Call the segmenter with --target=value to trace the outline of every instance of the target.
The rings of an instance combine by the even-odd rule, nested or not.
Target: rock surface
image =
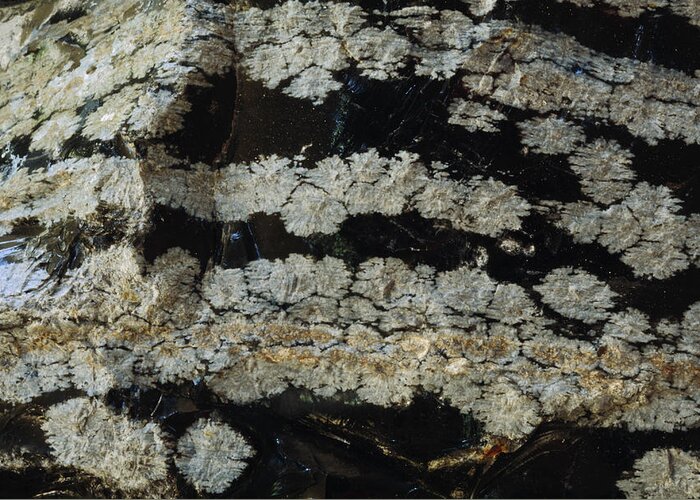
[[[209,0],[0,2],[0,217],[0,441],[0,477],[15,495],[104,496],[523,496],[697,496],[700,411],[700,222],[696,165],[700,146],[700,59],[687,50],[700,40],[700,6],[687,2],[546,0],[534,6],[525,1],[391,2],[216,2]],[[576,26],[593,14],[607,35],[595,41]],[[545,476],[537,472],[550,455],[564,457]]]

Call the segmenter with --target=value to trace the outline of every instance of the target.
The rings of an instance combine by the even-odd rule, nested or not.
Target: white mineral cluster
[[[621,260],[633,269],[636,276],[666,279],[688,268],[691,264],[698,265],[697,214],[681,215],[681,203],[667,186],[654,186],[646,182],[634,183],[637,176],[633,166],[633,154],[615,141],[597,138],[587,142],[582,128],[557,118],[535,119],[520,123],[521,141],[534,152],[544,154],[567,154],[571,170],[579,179],[582,191],[591,201],[584,200],[565,204],[554,203],[560,212],[559,226],[568,231],[577,243],[600,243],[612,254],[622,253]]]
[[[43,429],[47,436],[47,440],[58,463],[74,467],[114,483],[120,489],[130,494],[146,494],[153,495],[158,484],[166,480],[168,473],[168,458],[169,450],[163,434],[156,424],[134,421],[127,416],[115,413],[99,401],[86,398],[76,398],[54,405],[46,411]]]
[[[284,260],[257,260],[240,269],[211,268],[197,285],[198,262],[181,249],[172,249],[148,266],[128,245],[93,253],[79,269],[68,270],[60,286],[34,293],[20,310],[4,309],[0,348],[7,353],[16,352],[1,369],[0,397],[7,401],[28,401],[43,393],[75,386],[97,396],[114,387],[203,379],[214,392],[226,400],[243,403],[275,395],[290,386],[305,387],[325,397],[340,391],[354,391],[361,400],[381,405],[407,403],[417,389],[436,391],[463,411],[477,413],[491,432],[516,441],[525,437],[540,419],[554,418],[605,426],[626,425],[632,429],[686,429],[700,424],[700,416],[693,409],[700,397],[697,386],[698,303],[688,309],[680,323],[668,318],[654,328],[638,310],[616,308],[615,294],[598,278],[579,269],[559,268],[547,275],[534,289],[553,310],[575,321],[598,326],[606,335],[591,341],[569,339],[554,332],[554,318],[538,309],[535,292],[515,284],[493,280],[482,268],[465,266],[441,273],[428,266],[411,267],[397,259],[369,259],[354,270],[337,258],[316,259],[296,254]],[[665,347],[646,350],[636,347],[652,338]],[[504,405],[512,410],[507,419],[488,405]],[[58,290],[65,308],[55,309],[50,305]],[[68,321],[63,310],[73,311]]]
[[[697,80],[681,72],[626,59],[618,59],[592,51],[565,35],[554,35],[533,27],[499,21],[488,21],[476,25],[460,12],[423,6],[409,7],[386,13],[386,23],[373,27],[363,9],[346,3],[324,4],[291,0],[265,10],[254,7],[235,14],[236,47],[249,77],[273,89],[283,84],[283,92],[319,103],[331,92],[340,88],[334,74],[355,64],[367,78],[382,80],[399,77],[412,61],[416,74],[433,78],[448,78],[465,69],[467,74],[461,78],[466,91],[494,102],[547,115],[565,109],[572,118],[595,117],[623,127],[651,144],[663,139],[679,139],[691,144],[700,141],[700,127],[696,118],[700,97],[696,92]],[[554,125],[558,119],[550,116],[540,126]],[[311,70],[317,79],[312,86],[306,72]]]
[[[628,17],[638,17],[645,13],[657,13],[663,9],[668,9],[675,14],[681,17],[685,17],[691,24],[700,25],[700,10],[696,0],[656,0],[652,1],[646,0],[556,0],[561,3],[570,3],[578,6],[587,7],[601,6],[604,5],[615,9],[618,15]]]
[[[179,470],[198,491],[217,494],[222,493],[240,476],[247,466],[247,461],[254,455],[254,451],[242,435],[223,422],[212,419],[200,419],[190,427],[178,441],[175,462]]]
[[[700,459],[696,454],[675,448],[657,449],[648,452],[634,463],[634,469],[629,478],[618,480],[617,485],[628,498],[700,498]]]
[[[236,50],[242,54],[242,61],[249,77],[272,89],[282,85],[282,91],[293,97],[309,99],[315,104],[323,102],[329,94],[342,86],[336,79],[336,74],[354,64],[368,79],[385,80],[401,76],[411,62],[415,62],[415,74],[440,79],[452,77],[461,65],[465,56],[464,51],[485,34],[484,30],[474,26],[470,19],[459,11],[441,10],[426,6],[408,7],[387,13],[387,19],[392,24],[372,26],[367,19],[367,13],[357,6],[347,3],[302,2],[291,0],[265,10],[254,7],[235,14]],[[491,10],[494,2],[474,2],[473,9],[482,15]],[[405,36],[407,31],[414,37],[414,42]]]
[[[461,0],[468,5],[471,13],[477,16],[484,16],[488,14],[497,6],[498,0]]]
[[[223,172],[223,178],[217,200],[217,211],[223,220],[244,220],[255,212],[280,213],[289,231],[302,236],[318,233],[334,233],[346,218],[363,213],[379,213],[385,215],[396,215],[414,209],[426,218],[445,219],[458,229],[494,236],[505,230],[520,228],[521,218],[529,214],[529,204],[518,195],[516,189],[491,178],[474,177],[467,183],[456,182],[438,175],[431,175],[415,154],[401,152],[392,158],[380,157],[374,149],[363,153],[357,153],[345,159],[333,157],[318,162],[313,169],[298,168],[294,170],[288,167],[289,160],[279,159],[263,160],[259,165],[233,165]],[[257,183],[273,183],[284,191],[269,194],[256,188]]]
[[[587,323],[594,323],[606,319],[609,315],[608,310],[615,306],[613,300],[617,294],[611,291],[609,287],[594,276],[584,271],[567,268],[559,268],[553,270],[546,276],[541,285],[535,286],[534,290],[541,294],[544,302],[557,312],[567,317],[577,319]]]
[[[522,219],[530,213],[530,204],[519,195],[517,189],[493,178],[473,177],[466,182],[452,180],[439,170],[432,171],[422,163],[416,154],[400,151],[393,157],[380,156],[375,148],[343,158],[336,156],[323,159],[306,168],[299,160],[275,156],[263,157],[251,164],[233,164],[221,170],[207,174],[207,169],[177,174],[184,182],[154,182],[154,196],[159,202],[184,208],[193,215],[210,219],[213,210],[216,220],[245,221],[254,213],[280,214],[288,232],[301,236],[335,233],[346,219],[361,214],[375,213],[391,216],[414,210],[425,218],[444,220],[457,229],[492,236],[520,228]],[[212,203],[202,203],[197,195],[208,174],[213,198]],[[172,177],[171,171],[162,171],[153,173],[154,178]]]
[[[464,88],[475,95],[503,105],[544,115],[566,110],[568,119],[597,118],[607,123],[624,127],[632,134],[653,145],[664,139],[675,139],[696,145],[700,140],[700,123],[697,118],[700,96],[697,92],[697,79],[682,72],[627,59],[618,59],[595,52],[563,34],[554,35],[533,27],[500,24],[491,26],[491,37],[468,52],[465,64],[469,71],[462,79]],[[495,58],[494,54],[505,54]]]
[[[561,118],[550,116],[545,118],[536,118],[522,122],[518,125],[521,132],[521,140],[524,145],[528,146],[531,151],[537,153],[554,155],[571,153],[579,145],[585,142],[585,135],[582,128]]]
[[[70,217],[83,220],[96,216],[98,210],[110,209],[127,213],[122,230],[129,232],[144,228],[146,205],[144,184],[140,176],[138,161],[125,158],[97,155],[87,158],[74,158],[50,163],[45,170],[33,170],[20,163],[0,184],[0,235],[10,233],[14,225],[31,219],[48,226]]]
[[[563,204],[560,225],[573,235],[575,241],[583,243],[595,241],[602,245],[611,253],[621,253],[621,260],[634,270],[635,275],[660,279],[666,279],[683,270],[687,269],[691,263],[698,265],[697,236],[694,228],[695,218],[680,214],[681,203],[666,186],[653,186],[646,182],[640,182],[620,202],[604,208],[584,201]],[[623,170],[623,178],[629,175]]]
[[[450,116],[447,123],[461,126],[470,132],[481,131],[494,133],[500,131],[497,127],[498,123],[507,119],[505,115],[499,111],[493,109],[486,105],[476,102],[458,98],[452,101],[448,109]]]
[[[631,166],[633,157],[632,153],[622,148],[617,142],[600,139],[596,140],[577,149],[569,160],[572,169],[581,179],[582,192],[596,202],[608,206],[628,195],[632,188],[632,181],[637,177]]]
[[[0,64],[8,69],[0,74],[0,148],[24,136],[32,136],[31,150],[44,151],[54,158],[63,150],[67,139],[79,134],[88,140],[110,140],[121,134],[137,134],[141,137],[161,137],[181,128],[183,116],[190,108],[184,94],[186,86],[209,86],[205,75],[222,74],[231,64],[230,50],[226,42],[229,10],[205,0],[167,0],[144,9],[142,0],[126,0],[122,2],[90,2],[83,0],[70,5],[58,1],[37,11],[37,15],[15,15],[4,21],[0,18],[0,40],[7,41]],[[72,20],[49,23],[53,16],[82,10],[89,13]]]

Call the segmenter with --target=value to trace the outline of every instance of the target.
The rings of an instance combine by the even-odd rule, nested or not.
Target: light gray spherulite
[[[139,176],[138,163],[134,160],[123,158],[107,158],[101,155],[95,155],[88,158],[74,158],[50,163],[45,170],[32,171],[20,162],[16,164],[17,168],[9,173],[0,185],[0,235],[10,233],[13,227],[21,225],[23,220],[36,219],[40,224],[48,226],[71,217],[83,219],[94,217],[103,205],[123,210],[130,215],[124,221],[124,230],[133,230],[144,225],[143,209],[145,209],[144,184]]]
[[[496,6],[499,0],[461,0],[465,3],[468,4],[470,12],[474,15],[479,16],[484,16],[490,13]]]
[[[398,259],[373,258],[352,270],[342,261],[329,257],[318,261],[298,254],[279,261],[259,259],[238,270],[214,268],[203,277],[201,295],[218,311],[213,314],[194,292],[197,261],[181,249],[172,249],[148,266],[130,249],[118,245],[89,255],[81,268],[65,274],[72,291],[63,297],[84,323],[62,332],[45,325],[60,314],[39,302],[32,310],[47,321],[26,326],[24,317],[1,316],[13,328],[0,339],[0,353],[21,346],[23,354],[8,366],[1,366],[0,398],[9,401],[29,401],[38,395],[71,386],[95,395],[127,385],[188,381],[202,375],[212,391],[227,400],[246,404],[281,392],[291,384],[326,396],[354,389],[361,400],[379,405],[406,404],[420,385],[441,393],[463,411],[478,411],[489,434],[523,439],[540,421],[554,415],[560,420],[585,424],[671,431],[696,427],[698,417],[692,400],[695,383],[678,376],[669,382],[654,374],[689,371],[697,345],[698,306],[687,309],[681,325],[666,321],[661,330],[633,310],[616,311],[602,281],[582,271],[566,268],[552,271],[538,290],[555,309],[584,321],[603,315],[606,353],[602,359],[595,351],[602,344],[566,339],[542,327],[553,320],[550,311],[539,312],[528,289],[494,280],[481,269],[468,267],[439,272],[427,266],[410,267]],[[644,340],[662,335],[673,348],[665,354],[639,346]],[[107,283],[103,275],[111,276],[111,286],[95,290],[92,283]],[[141,317],[161,326],[151,331]],[[497,376],[508,383],[492,390]],[[195,323],[202,314],[209,322],[206,326]],[[495,406],[508,413],[508,418],[492,411]],[[95,321],[109,323],[110,329],[97,327]],[[639,368],[646,375],[629,379]],[[261,343],[249,348],[250,337]],[[281,321],[281,304],[287,312]]]
[[[0,66],[5,69],[0,76],[0,146],[4,146],[21,137],[32,135],[30,149],[45,152],[57,159],[66,140],[77,133],[89,140],[110,140],[119,135],[137,134],[141,137],[161,137],[182,128],[184,115],[190,110],[184,94],[185,87],[210,85],[201,73],[222,75],[231,63],[230,50],[226,43],[229,9],[206,1],[164,0],[152,9],[142,9],[140,0],[125,0],[121,2],[92,2],[84,15],[62,23],[48,23],[53,16],[62,12],[61,2],[51,2],[49,16],[33,16],[40,20],[32,26],[31,13],[15,16],[0,24],[0,40],[7,48],[0,59]],[[69,35],[81,40],[82,48],[67,51],[62,40]],[[100,103],[83,121],[75,112],[90,102]],[[36,46],[36,50],[26,50],[30,46]]]
[[[536,401],[526,396],[512,384],[504,381],[499,381],[493,385],[485,392],[484,396],[473,404],[474,413],[484,422],[485,427],[489,433],[511,439],[518,439],[531,433],[537,425],[541,422],[540,407]]]
[[[607,248],[610,253],[622,253],[620,260],[632,268],[636,276],[666,279],[688,268],[696,253],[695,249],[697,214],[686,217],[680,213],[682,206],[681,201],[673,196],[671,190],[664,186],[655,186],[641,181],[618,203],[603,209],[594,204],[586,202],[563,204],[560,223],[574,238],[576,242],[583,243],[595,241]]]
[[[617,142],[598,139],[575,150],[569,160],[571,168],[580,178],[582,192],[598,203],[609,205],[622,198],[628,194],[632,188],[632,182],[636,175],[631,166],[633,154],[622,148]]]
[[[650,325],[648,316],[640,311],[633,308],[628,308],[627,310],[612,314],[609,321],[604,327],[604,332],[613,337],[619,338],[628,342],[644,343],[655,339],[654,335],[649,333]]]
[[[618,480],[617,485],[628,498],[700,498],[700,458],[695,454],[675,448],[668,449],[656,449],[648,452],[634,463],[634,471],[627,478]]]
[[[580,269],[564,268],[558,268],[550,272],[544,279],[541,285],[532,288],[542,295],[542,300],[554,310],[566,317],[580,320],[589,324],[606,319],[610,315],[607,311],[614,306],[613,298],[617,296],[607,285],[592,275]]]
[[[284,93],[297,98],[310,99],[316,104],[323,102],[329,93],[338,90],[341,85],[334,74],[355,64],[365,77],[380,80],[399,77],[411,58],[417,59],[416,73],[434,78],[446,78],[454,75],[462,59],[461,50],[472,37],[469,33],[471,23],[467,17],[456,11],[438,11],[432,8],[412,7],[390,12],[391,21],[379,27],[367,23],[367,13],[357,6],[342,2],[335,3],[303,2],[291,0],[266,10],[252,8],[235,14],[236,47],[242,55],[242,64],[249,78],[260,81],[269,88],[281,87]],[[416,44],[403,35],[408,29],[420,43]]]
[[[255,452],[242,435],[233,429],[228,424],[212,419],[200,419],[188,429],[184,435],[178,440],[175,461],[178,469],[199,492],[222,493],[240,476],[247,466],[247,460],[254,456]]]
[[[147,495],[167,479],[169,450],[161,430],[155,423],[130,420],[126,415],[116,414],[99,400],[87,398],[75,398],[52,406],[45,413],[46,420],[42,427],[47,436],[47,440],[58,463],[80,469],[106,481],[125,492]]]
[[[565,120],[554,116],[549,116],[544,118],[538,117],[518,124],[521,134],[521,142],[530,148],[534,153],[546,154],[550,155],[571,153],[577,146],[585,142],[585,135],[581,127]]]
[[[583,119],[595,116],[609,123],[626,127],[631,133],[654,145],[663,139],[678,139],[689,143],[698,143],[700,128],[689,123],[688,117],[697,115],[697,99],[694,89],[697,84],[694,79],[678,71],[669,70],[645,63],[614,58],[595,52],[564,35],[555,35],[530,26],[483,23],[491,25],[491,35],[477,49],[469,52],[465,62],[471,70],[462,80],[467,91],[504,105],[545,114],[565,112],[569,117]],[[509,57],[496,62],[492,54],[507,52]],[[584,69],[578,74],[569,70],[573,64]]]
[[[450,114],[448,123],[464,127],[467,131],[472,132],[478,131],[494,133],[498,132],[497,124],[508,119],[505,115],[499,111],[478,102],[457,98],[450,103],[448,110]]]
[[[219,218],[232,221],[245,220],[254,213],[280,214],[287,230],[299,236],[308,236],[315,233],[332,234],[338,231],[341,223],[353,215],[368,213],[379,213],[389,216],[398,215],[414,208],[424,218],[444,219],[458,229],[496,237],[504,231],[520,228],[522,218],[530,214],[530,204],[518,194],[517,188],[494,179],[475,176],[466,182],[449,179],[439,172],[431,174],[418,155],[401,150],[392,157],[381,157],[374,149],[342,158],[335,156],[320,160],[310,169],[296,159],[290,159],[273,156],[262,158],[251,164],[233,164],[223,169],[220,183],[215,187],[216,213]],[[184,207],[188,212],[196,214],[197,195],[186,190],[170,200],[171,204]]]
[[[568,3],[582,7],[608,6],[615,10],[617,15],[625,17],[639,17],[646,13],[652,12],[653,13],[665,8],[669,9],[677,16],[686,18],[689,23],[696,25],[700,25],[700,9],[696,0],[656,0],[652,1],[640,0],[602,0],[595,2],[588,0],[556,0],[561,3]]]

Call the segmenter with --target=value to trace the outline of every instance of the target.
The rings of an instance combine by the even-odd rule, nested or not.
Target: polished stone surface
[[[0,495],[59,497],[700,497],[700,270],[697,158],[700,152],[700,6],[693,0],[647,2],[636,0],[476,0],[427,2],[215,2],[211,0],[0,1],[0,302]]]

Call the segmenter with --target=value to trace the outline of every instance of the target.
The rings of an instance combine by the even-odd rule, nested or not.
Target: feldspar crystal
[[[0,1],[0,436],[0,495],[169,497],[208,496],[686,496],[700,496],[700,224],[697,166],[700,138],[700,8],[696,1],[587,0],[412,2],[146,0]]]

